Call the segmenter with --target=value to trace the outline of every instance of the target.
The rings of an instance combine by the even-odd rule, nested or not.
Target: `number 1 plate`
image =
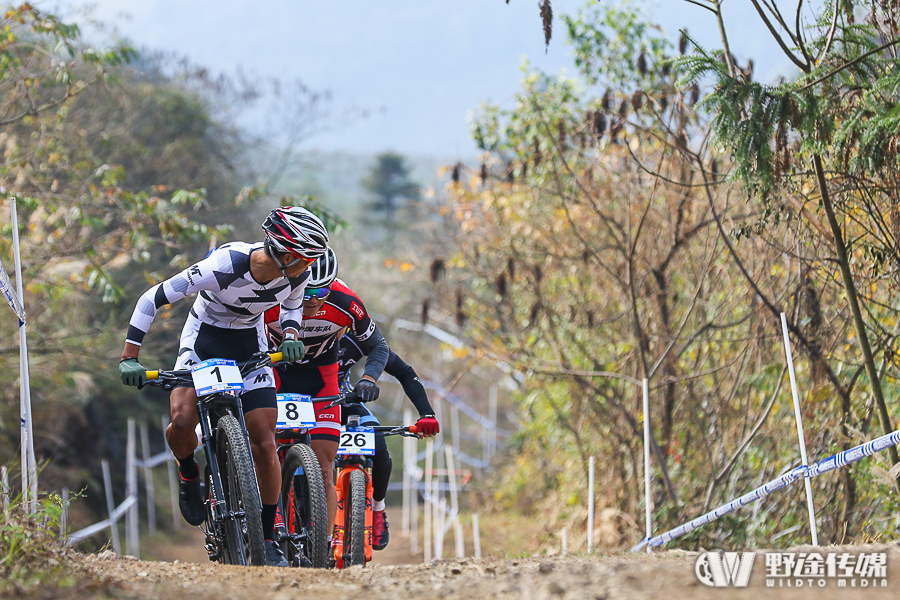
[[[236,361],[224,359],[209,359],[196,364],[191,368],[194,385],[197,395],[200,397],[227,390],[235,390],[240,391],[244,389],[243,378],[237,365]]]
[[[370,456],[375,454],[375,435],[374,428],[370,427],[357,427],[353,428],[346,428],[341,432],[339,446],[337,455],[365,455]]]
[[[314,407],[311,396],[307,395],[291,394],[277,394],[277,403],[278,413],[276,427],[278,429],[311,428],[316,428],[316,419]]]

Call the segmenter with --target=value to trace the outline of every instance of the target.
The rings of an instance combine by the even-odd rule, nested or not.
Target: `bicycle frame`
[[[340,569],[350,562],[350,551],[346,543],[349,519],[352,515],[347,509],[350,501],[350,478],[354,471],[362,472],[366,482],[366,492],[364,538],[364,563],[370,563],[372,558],[373,500],[373,488],[371,475],[369,471],[372,467],[372,459],[361,455],[345,455],[337,458],[335,462],[338,470],[335,485],[337,497],[337,510],[335,519],[333,539],[334,540],[333,553],[336,568]],[[417,437],[415,426],[398,427],[386,426],[374,426],[374,430],[387,436],[394,435]],[[348,426],[355,426],[358,422],[358,417],[351,417],[356,423],[348,422]]]
[[[203,446],[209,472],[213,484],[209,496],[214,521],[209,525],[214,529],[218,525],[230,520],[244,518],[244,512],[228,506],[224,493],[215,447],[215,431],[220,417],[230,414],[236,418],[240,424],[248,447],[250,443],[239,396],[233,393],[222,392],[200,398],[197,403],[202,434],[201,445]],[[203,529],[206,536],[206,547],[210,560],[215,562],[219,557],[219,549],[216,544],[216,532]],[[256,494],[260,494],[257,484]],[[251,452],[250,459],[252,465],[253,461]]]
[[[210,561],[217,561],[220,557],[220,527],[227,522],[245,517],[244,511],[229,507],[224,494],[224,488],[217,458],[216,443],[216,430],[220,418],[229,414],[237,420],[243,433],[246,448],[250,448],[250,440],[245,421],[239,394],[233,391],[222,391],[198,398],[197,407],[201,432],[201,442],[207,462],[206,468],[213,487],[207,491],[212,522],[207,518],[205,526],[199,526],[205,535],[205,545]],[[193,385],[190,371],[147,371],[147,385],[159,386],[168,391],[180,385]],[[274,364],[281,360],[281,353],[269,354],[259,353],[255,358],[240,365],[241,373],[245,373],[244,369],[253,365]],[[255,491],[261,507],[261,496],[257,482]],[[252,452],[249,452],[249,460],[255,473]],[[250,367],[247,372],[254,370]]]
[[[345,543],[348,529],[348,520],[351,515],[347,508],[350,498],[350,478],[353,471],[361,471],[366,481],[366,494],[364,540],[364,551],[365,563],[372,561],[372,524],[373,490],[371,478],[368,470],[372,465],[371,460],[365,457],[352,455],[337,459],[338,471],[335,484],[337,499],[337,510],[335,518],[333,541],[333,556],[336,568],[341,569],[350,562],[349,549]]]
[[[291,521],[294,516],[293,510],[288,510],[282,504],[281,496],[279,494],[278,506],[282,520],[280,524],[276,521],[276,527],[279,539],[279,546],[284,541],[288,541],[296,546],[308,538],[308,534],[305,528],[300,532],[292,531],[293,527]],[[303,444],[310,447],[311,437],[307,430],[277,430],[276,435],[276,452],[279,462],[279,468],[283,465],[285,454],[294,444]]]

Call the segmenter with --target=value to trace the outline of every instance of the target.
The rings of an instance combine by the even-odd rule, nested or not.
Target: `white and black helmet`
[[[278,252],[309,259],[317,259],[325,253],[329,239],[328,233],[322,221],[313,213],[302,207],[286,207],[273,209],[262,225],[270,249]]]
[[[310,277],[307,283],[307,288],[322,288],[330,286],[332,282],[336,279],[338,272],[338,262],[335,253],[332,248],[328,246],[324,255],[320,256],[309,268]]]

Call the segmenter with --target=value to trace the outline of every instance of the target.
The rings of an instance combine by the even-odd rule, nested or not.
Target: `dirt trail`
[[[862,547],[827,548],[828,551],[871,552],[888,552],[888,588],[838,589],[835,580],[829,580],[826,588],[766,588],[764,559],[759,554],[749,586],[744,589],[721,589],[706,587],[698,581],[694,573],[696,554],[678,551],[660,552],[652,554],[621,554],[517,559],[445,560],[429,564],[393,565],[372,565],[339,571],[302,569],[246,568],[217,565],[142,561],[116,558],[111,552],[84,557],[87,569],[112,584],[117,596],[137,600],[164,598],[168,600],[246,599],[293,600],[306,594],[337,593],[344,597],[364,595],[368,598],[475,600],[483,598],[600,600],[625,599],[700,600],[730,598],[787,598],[803,600],[896,598],[900,590],[900,549],[894,544]]]

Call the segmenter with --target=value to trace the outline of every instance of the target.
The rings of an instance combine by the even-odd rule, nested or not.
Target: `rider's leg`
[[[184,460],[192,457],[199,444],[195,429],[199,421],[197,406],[198,398],[194,389],[189,387],[179,387],[171,391],[170,402],[172,421],[166,429],[166,438],[169,446],[181,467],[195,468],[196,462]],[[197,475],[185,478],[192,479]]]
[[[375,433],[375,453],[372,458],[373,514],[373,550],[383,550],[389,542],[388,524],[385,512],[385,499],[392,469],[391,457],[386,444],[386,436],[382,433]],[[357,412],[361,412],[360,424],[364,426],[376,426],[380,425],[378,420],[365,405],[357,405],[355,408]]]
[[[172,391],[170,398],[172,421],[166,430],[166,437],[169,446],[178,461],[180,474],[179,489],[179,507],[183,517],[189,524],[196,526],[202,523],[206,515],[199,478],[199,469],[193,454],[198,445],[198,440],[195,429],[199,421],[197,407],[197,397],[193,388],[177,388]]]
[[[328,532],[333,531],[337,503],[333,473],[333,467],[338,448],[338,438],[334,436],[318,435],[314,434],[311,444],[312,449],[316,455],[320,465],[323,477],[328,515]]]
[[[376,433],[375,438],[375,453],[373,457],[372,477],[373,491],[373,501],[377,503],[382,503],[385,499],[389,483],[392,470],[392,460],[386,444],[386,439],[383,433]]]
[[[281,487],[281,475],[279,462],[276,453],[275,425],[277,421],[277,409],[268,407],[254,407],[253,396],[265,390],[255,390],[242,396],[242,403],[246,411],[244,417],[250,439],[250,443],[262,502],[263,533],[266,540],[275,540],[274,529],[276,517],[276,510]],[[274,389],[270,390],[274,398]]]

